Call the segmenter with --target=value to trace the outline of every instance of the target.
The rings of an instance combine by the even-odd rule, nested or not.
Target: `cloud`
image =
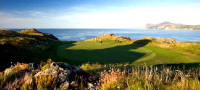
[[[44,26],[43,22],[42,21],[46,22],[45,21],[49,22],[50,20],[44,18],[40,18],[39,16],[39,18],[29,17],[25,17],[14,15],[12,14],[14,13],[0,12],[0,21],[1,19],[0,26],[2,28],[35,28]]]
[[[39,28],[139,28],[143,26],[148,23],[159,23],[164,21],[168,21],[177,23],[190,24],[200,24],[200,17],[199,19],[200,13],[200,8],[194,7],[146,7],[142,8],[124,7],[114,7],[106,9],[89,9],[92,7],[83,7],[79,6],[81,7],[73,7],[69,8],[65,11],[61,12],[37,11],[32,11],[20,12],[16,15],[12,13],[4,12],[0,12],[0,21],[1,19],[0,25],[1,27],[18,28],[28,28],[32,27]],[[23,14],[27,14],[25,15],[23,17]]]
[[[28,11],[28,14],[31,16],[36,17],[41,16],[39,17],[43,16],[42,17],[46,16],[45,13],[46,12],[36,11]]]
[[[138,28],[148,23],[159,23],[165,21],[169,21],[177,23],[190,24],[200,24],[200,19],[198,18],[200,14],[200,12],[198,12],[200,9],[200,8],[196,8],[180,7],[169,7],[163,8],[159,7],[153,7],[151,8],[128,8],[118,9],[118,11],[114,10],[112,11],[111,9],[110,11],[106,10],[99,10],[91,12],[86,12],[88,13],[82,12],[76,12],[69,14],[67,14],[60,16],[55,17],[56,20],[62,20],[70,23],[71,24],[75,24],[71,26],[74,27],[74,25],[77,25],[77,27],[84,27],[89,28],[87,27],[94,28]]]

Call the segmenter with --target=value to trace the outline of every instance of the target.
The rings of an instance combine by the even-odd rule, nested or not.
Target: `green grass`
[[[148,47],[143,47],[145,51],[149,50],[149,52],[145,54],[148,55],[138,60],[137,61],[137,65],[140,61],[140,63],[146,63],[148,65],[163,64],[168,64],[183,63],[192,63],[199,62],[200,60],[199,61],[200,57],[199,56],[197,57],[189,55],[187,55],[185,54],[172,49],[169,49],[157,47],[147,46]],[[135,61],[134,63],[136,63]]]
[[[113,41],[104,41],[102,44],[98,42],[88,41],[82,41],[84,42],[80,42],[72,43],[75,45],[71,46],[67,45],[69,44],[60,47],[60,48],[58,51],[59,55],[62,57],[64,57],[69,60],[68,62],[72,64],[80,65],[80,64],[89,62],[94,63],[106,64],[121,63],[131,62],[143,56],[144,55],[143,53],[128,51],[132,49],[130,48],[136,48],[129,45],[128,42],[122,43],[116,43]]]
[[[167,48],[165,47],[161,47],[158,45],[166,45],[155,41],[145,40],[138,40],[133,43],[133,41],[125,40],[121,42],[117,42],[111,38],[102,39],[103,43],[98,42],[100,41],[95,41],[89,40],[91,41],[69,42],[64,42],[52,40],[48,39],[44,37],[28,35],[22,34],[12,31],[1,30],[0,33],[0,45],[1,53],[0,51],[1,57],[2,66],[0,63],[0,68],[7,65],[11,62],[21,62],[30,63],[28,62],[40,63],[40,61],[45,61],[50,58],[55,61],[64,62],[71,64],[80,66],[86,63],[95,64],[102,64],[100,65],[109,64],[122,64],[139,65],[144,65],[144,64],[148,65],[165,64],[188,63],[200,63],[200,43],[189,42],[183,43],[174,47]],[[88,69],[93,68],[86,65]]]
[[[187,51],[187,50],[191,49],[188,47],[186,51],[185,49],[185,48],[178,47],[172,48],[162,48],[155,45],[157,43],[153,42],[148,42],[151,44],[143,45],[135,45],[130,42],[124,42],[118,43],[114,41],[111,41],[107,40],[102,43],[94,41],[88,41],[74,42],[68,43],[59,47],[57,51],[58,56],[66,59],[68,63],[72,64],[79,65],[89,62],[91,63],[108,64],[124,63],[128,63],[134,65],[141,65],[145,64],[147,65],[166,64],[186,63],[196,63],[200,62],[200,55],[196,54],[200,51],[198,48],[195,52],[191,53],[191,51]],[[191,54],[186,54],[189,53]]]

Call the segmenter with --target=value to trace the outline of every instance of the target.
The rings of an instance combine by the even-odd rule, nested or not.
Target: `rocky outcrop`
[[[148,37],[144,37],[139,40],[152,40],[165,44],[177,44],[179,42],[175,40],[176,39],[170,38],[158,38]]]
[[[47,63],[41,66],[41,68],[36,68],[31,64],[27,64],[19,63],[6,69],[0,76],[1,77],[0,79],[4,81],[2,82],[0,82],[0,89],[21,89],[30,90],[37,89],[41,90],[45,89],[52,90],[58,89],[65,90],[76,90],[87,89],[96,90],[95,84],[96,86],[98,79],[98,77],[96,76],[91,74],[84,71],[78,67],[70,65],[66,63],[60,62],[54,62],[48,61]],[[12,79],[8,79],[11,75]]]
[[[146,41],[149,40],[147,41],[153,42],[151,41],[156,42],[155,44],[156,46],[165,47],[169,47],[176,46],[180,44],[179,42],[172,38],[158,38],[148,37],[144,37],[140,39],[139,40],[141,41],[145,41],[146,39]],[[137,40],[135,42],[139,41]]]
[[[113,34],[103,34],[105,35],[98,36],[98,37],[87,40],[88,41],[95,41],[108,40],[113,40],[119,42],[126,41],[130,41],[132,40],[128,37],[121,36],[117,36]]]

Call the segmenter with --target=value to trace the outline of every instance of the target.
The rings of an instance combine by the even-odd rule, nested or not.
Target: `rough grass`
[[[15,69],[11,70],[9,70],[9,72],[3,75],[2,73],[0,76],[0,89],[8,83],[14,81],[16,77],[18,77],[20,74],[19,70]],[[8,70],[7,69],[7,71],[8,71]]]
[[[199,88],[200,83],[198,78],[200,73],[198,68],[182,69],[175,68],[169,67],[164,67],[166,66],[160,67],[150,67],[144,66],[142,67],[135,67],[129,68],[122,70],[118,68],[115,68],[115,67],[108,70],[102,71],[100,74],[101,78],[99,82],[100,82],[98,87],[102,90],[198,90],[200,87]]]
[[[166,65],[148,66],[143,66],[135,67],[123,64],[110,65],[106,66],[99,66],[99,64],[95,64],[95,65],[87,63],[86,62],[85,66],[91,66],[104,68],[105,69],[98,72],[100,73],[95,73],[100,76],[100,78],[96,86],[95,84],[95,87],[99,89],[96,90],[199,90],[200,86],[200,80],[199,82],[200,73],[200,69],[199,64],[192,64],[191,66],[185,65],[176,66],[172,65],[170,66]],[[4,74],[0,74],[0,89],[4,90],[13,90],[17,89],[24,90],[30,90],[34,89],[41,90],[49,90],[53,89],[60,90],[67,90],[68,86],[66,87],[62,86],[58,88],[58,77],[55,73],[51,73],[46,75],[40,75],[36,77],[33,75],[39,71],[32,68],[29,68],[31,71],[28,70],[28,68],[23,68],[28,64],[19,64],[15,66],[7,69],[2,73]],[[82,84],[77,84],[73,86],[79,88],[76,90],[86,90],[86,87],[81,87]],[[48,60],[47,64],[42,67],[41,70],[48,68],[48,66],[47,66],[49,62]],[[27,69],[27,72],[23,71]]]

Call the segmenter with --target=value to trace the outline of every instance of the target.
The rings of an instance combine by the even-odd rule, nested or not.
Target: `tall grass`
[[[15,78],[19,76],[20,75],[20,71],[14,68],[15,69],[10,70],[12,69],[6,70],[8,71],[4,74],[1,74],[0,77],[0,90],[2,88],[8,83],[15,80]]]
[[[199,90],[200,88],[199,75],[200,77],[200,68],[190,69],[189,70],[183,69],[177,69],[169,67],[149,67],[146,66],[142,67],[133,67],[128,69],[122,70],[115,68],[113,68],[109,70],[104,71],[100,73],[101,78],[99,82],[99,89],[104,90]]]

